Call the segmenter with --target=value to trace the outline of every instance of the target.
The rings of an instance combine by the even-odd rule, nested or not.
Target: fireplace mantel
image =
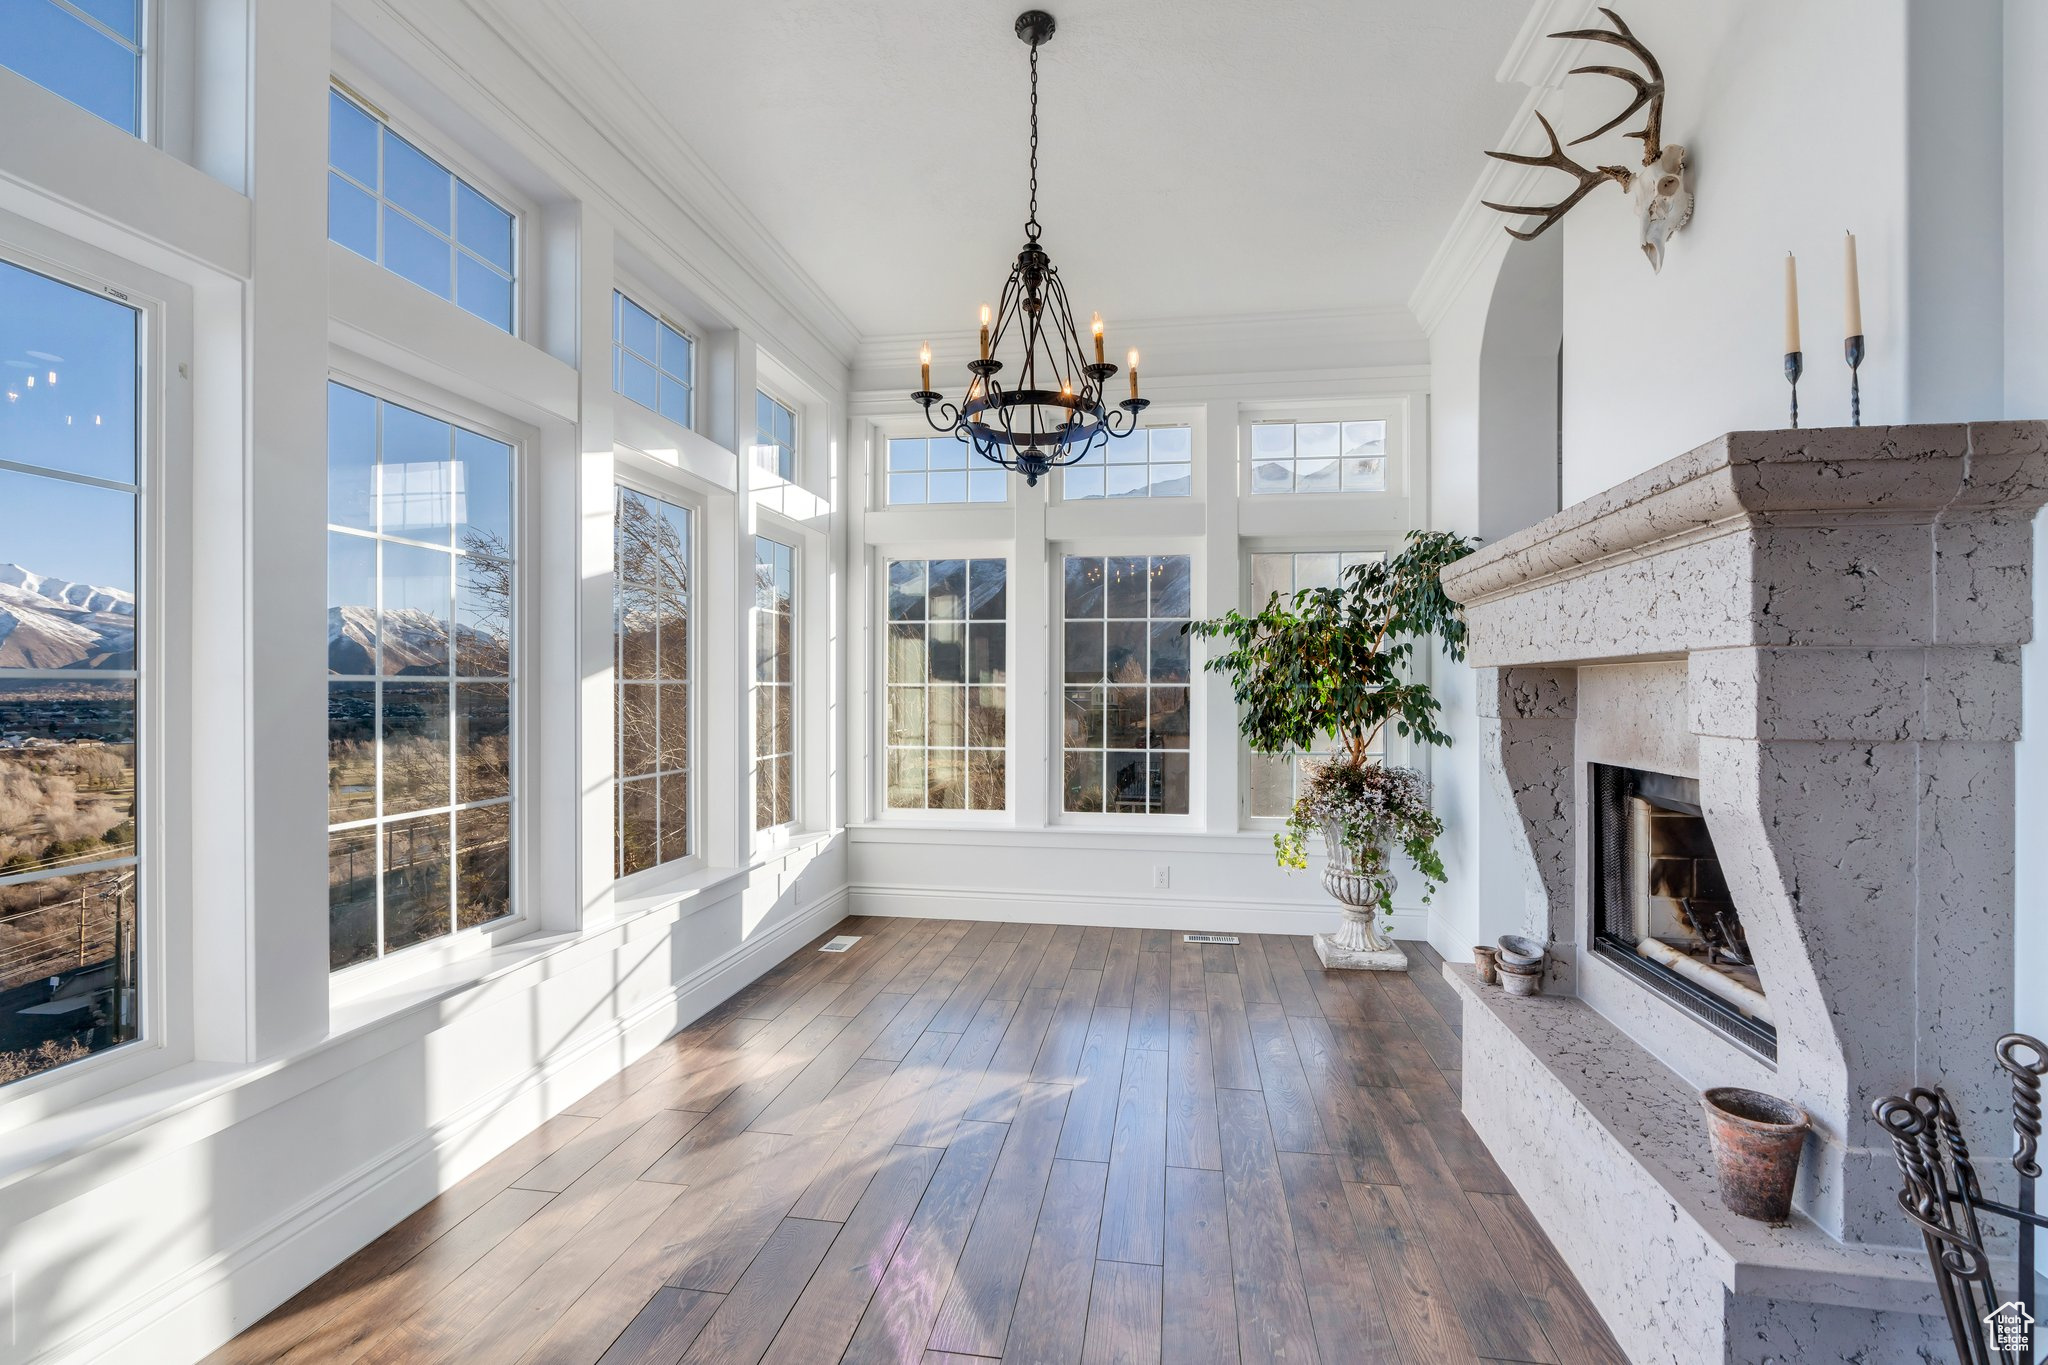
[[[1887,1141],[1867,1115],[1871,1099],[1918,1084],[1947,1083],[1980,1151],[1998,1151],[2009,1108],[1983,1060],[2012,1015],[2013,743],[2019,735],[2019,648],[2032,634],[2031,520],[2048,496],[2048,423],[2007,423],[1731,433],[1484,549],[1444,572],[1445,589],[1465,607],[1490,771],[1511,809],[1530,896],[1528,929],[1554,945],[1550,1007],[1594,1009],[1621,1039],[1695,1086],[1747,1084],[1797,1099],[1816,1120],[1798,1199],[1814,1234],[1846,1247],[1906,1244]],[[1578,946],[1588,941],[1586,771],[1592,761],[1698,778],[1702,805],[1778,1025],[1777,1062],[1749,1054]],[[1626,1147],[1570,1150],[1532,1140],[1554,1115],[1514,1113],[1516,1103],[1574,1103],[1571,1087],[1523,1088],[1530,1077],[1585,1063],[1543,1054],[1554,1029],[1477,1029],[1466,1032],[1468,1113],[1511,1175],[1537,1189],[1618,1178]],[[1671,1341],[1708,1329],[1672,1296]],[[1798,1358],[1827,1359],[1817,1341],[1778,1344]],[[1877,1335],[1902,1342],[1922,1336],[1919,1324]],[[1572,1220],[1569,1200],[1538,1217]],[[1583,1229],[1558,1238],[1584,1248]]]

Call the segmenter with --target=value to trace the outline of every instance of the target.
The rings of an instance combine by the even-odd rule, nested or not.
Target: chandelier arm
[[[924,415],[933,430],[943,433],[958,436],[964,424],[964,419],[960,408],[949,401],[941,400],[924,404]],[[934,408],[946,419],[943,423],[933,416]]]

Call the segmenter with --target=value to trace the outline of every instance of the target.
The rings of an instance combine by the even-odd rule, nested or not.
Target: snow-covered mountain
[[[10,563],[0,565],[0,667],[50,669],[127,669],[135,667],[135,598],[126,591],[51,578]]]
[[[386,675],[420,675],[437,676],[446,674],[449,634],[443,622],[429,613],[413,609],[394,609],[384,612],[383,648]],[[348,676],[374,676],[377,612],[371,607],[355,605],[329,608],[329,674]],[[460,625],[455,632],[459,671],[496,675],[503,671],[504,642]]]

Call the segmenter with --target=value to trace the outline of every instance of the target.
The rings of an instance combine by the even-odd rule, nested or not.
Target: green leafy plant
[[[1277,593],[1253,616],[1234,611],[1220,618],[1190,623],[1186,633],[1227,646],[1204,661],[1205,670],[1227,674],[1240,710],[1240,729],[1254,751],[1267,755],[1311,751],[1328,736],[1337,739],[1341,751],[1303,788],[1286,831],[1276,837],[1276,855],[1283,866],[1305,867],[1304,838],[1323,823],[1333,781],[1358,796],[1357,820],[1340,820],[1347,840],[1368,834],[1364,824],[1377,803],[1395,802],[1375,831],[1394,835],[1431,884],[1443,881],[1443,866],[1433,847],[1442,825],[1427,810],[1427,786],[1393,792],[1359,775],[1368,767],[1370,747],[1386,728],[1423,745],[1448,746],[1452,741],[1438,723],[1440,704],[1428,684],[1411,678],[1417,644],[1431,642],[1456,662],[1464,657],[1465,627],[1458,606],[1442,591],[1440,570],[1472,552],[1475,542],[1452,532],[1411,532],[1399,553],[1346,569],[1341,586],[1305,589],[1284,602]],[[1365,858],[1373,837],[1350,845]],[[1421,812],[1414,810],[1414,791],[1420,790]]]

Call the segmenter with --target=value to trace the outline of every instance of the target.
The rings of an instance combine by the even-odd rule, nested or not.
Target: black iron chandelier
[[[1029,10],[1017,17],[1015,31],[1030,47],[1030,202],[1025,244],[1016,259],[992,317],[988,305],[981,307],[979,358],[967,365],[972,377],[961,404],[950,403],[931,387],[929,344],[921,348],[921,389],[913,394],[933,428],[971,445],[977,454],[1024,476],[1030,486],[1051,468],[1077,463],[1112,438],[1131,434],[1149,401],[1139,397],[1136,349],[1128,352],[1130,396],[1111,407],[1106,397],[1108,382],[1119,368],[1105,360],[1103,324],[1098,313],[1092,321],[1093,361],[1089,362],[1056,268],[1040,243],[1041,227],[1037,219],[1038,119],[1037,73],[1039,48],[1055,33],[1055,19],[1045,11]],[[1005,348],[1020,352],[1015,388],[1000,381]]]

